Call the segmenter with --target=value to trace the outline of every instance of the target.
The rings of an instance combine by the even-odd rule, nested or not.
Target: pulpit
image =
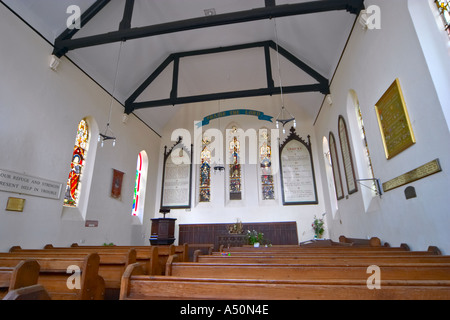
[[[174,243],[175,239],[174,232],[175,234],[175,221],[178,219],[165,218],[160,219],[151,219],[152,223],[150,241],[151,245],[170,245]]]

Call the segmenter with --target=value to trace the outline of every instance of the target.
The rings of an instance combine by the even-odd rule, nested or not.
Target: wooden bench
[[[305,247],[301,246],[291,247],[261,247],[257,248],[253,247],[237,247],[225,248],[218,253],[229,252],[244,252],[254,253],[252,252],[261,253],[271,253],[269,252],[277,253],[288,252],[286,253],[305,252],[321,252],[323,253],[328,252],[333,253],[356,252],[364,251],[377,252],[411,252],[407,245],[402,245],[398,247],[370,247],[354,246],[322,247]],[[439,248],[432,246],[428,247],[428,251],[432,251],[440,254]],[[216,252],[212,252],[216,254]]]
[[[361,265],[365,266],[374,265],[397,264],[416,263],[450,263],[450,256],[428,255],[412,255],[408,256],[384,255],[368,255],[364,256],[352,255],[334,255],[322,256],[318,255],[304,256],[284,255],[260,256],[221,256],[199,255],[196,262],[204,263],[229,264],[233,263],[236,264],[299,264],[318,265],[322,264],[342,266],[343,265]]]
[[[154,274],[156,268],[160,270],[160,275],[164,274],[165,265],[169,256],[175,254],[179,255],[180,259],[183,261],[189,261],[189,248],[187,244],[175,246],[176,245],[158,246],[80,246],[74,243],[70,248],[53,247],[52,245],[46,245],[45,249],[72,249],[81,250],[86,249],[95,252],[99,250],[102,252],[109,252],[135,249],[136,253],[136,262],[148,264],[149,273]],[[157,248],[157,255],[158,259],[155,259],[155,255],[154,248]],[[158,261],[157,265],[152,265],[152,263],[156,263]]]
[[[34,285],[16,289],[14,290],[9,291],[7,295],[2,299],[4,300],[13,300],[17,301],[24,300],[51,300],[50,296],[45,288],[41,285],[37,284],[38,285]]]
[[[428,251],[414,251],[392,250],[371,250],[371,248],[367,248],[367,250],[360,248],[357,250],[334,250],[322,248],[319,250],[301,250],[303,249],[295,250],[267,250],[263,249],[261,250],[237,251],[229,250],[222,252],[213,252],[211,256],[221,256],[225,255],[238,256],[275,256],[279,255],[286,256],[325,256],[323,257],[340,255],[353,256],[382,255],[389,256],[400,256],[423,255],[441,255],[441,251],[435,247],[429,247]]]
[[[156,246],[80,246],[76,243],[71,245],[71,248],[85,248],[112,249],[110,250],[127,248],[130,249],[135,249],[137,254],[137,260],[149,259],[150,255],[151,249],[156,247],[160,249],[160,254],[166,254],[171,253],[173,249],[176,255],[177,253],[183,261],[189,261],[188,257],[189,255],[189,244],[178,245]],[[46,249],[56,248],[49,244],[44,247]]]
[[[32,286],[37,284],[39,275],[40,266],[37,261],[33,260],[23,260],[13,267],[11,263],[8,262],[4,263],[0,258],[0,299],[3,299],[10,291],[15,290],[26,287]],[[6,263],[9,267],[3,267]]]
[[[40,257],[84,257],[92,253],[98,254],[100,258],[98,274],[105,280],[105,297],[107,300],[112,299],[118,299],[119,295],[121,278],[126,268],[129,264],[136,263],[136,253],[135,249],[131,249],[125,248],[112,250],[106,249],[94,249],[90,248],[86,249],[59,248],[49,249],[22,249],[19,247],[12,247],[10,250],[10,255]]]
[[[363,246],[376,247],[380,247],[382,246],[381,241],[378,237],[373,237],[369,239],[349,238],[348,238],[342,234],[339,238],[339,242],[341,243],[345,243],[350,244],[353,246]],[[383,245],[389,247],[389,243],[386,243]]]
[[[177,262],[176,256],[170,257],[166,267],[166,276],[201,278],[214,278],[239,279],[293,280],[324,279],[346,279],[363,280],[368,278],[370,274],[367,273],[369,265],[365,266],[358,265],[348,266],[321,265],[263,264],[217,264]],[[450,280],[450,263],[417,263],[419,264],[389,265],[380,267],[381,276],[382,280]]]
[[[21,261],[28,260],[36,260],[40,267],[38,283],[44,287],[52,300],[100,300],[104,299],[105,289],[105,283],[102,277],[98,274],[100,259],[99,254],[93,253],[79,257],[71,256],[32,256],[16,255],[9,253],[1,253],[0,258],[1,264],[6,267],[13,267],[18,265]],[[77,267],[81,273],[79,280],[80,287],[72,289],[68,287],[68,280],[74,274],[67,271]]]
[[[141,264],[133,264],[128,267],[122,279],[120,300],[147,300],[170,299],[187,300],[204,299],[213,300],[217,299],[224,300],[312,300],[317,299],[321,300],[346,299],[354,300],[371,299],[389,299],[446,300],[450,299],[450,280],[423,280],[419,281],[405,280],[384,280],[382,290],[369,290],[366,280],[339,279],[305,280],[291,280],[223,279],[217,277],[213,279],[157,276],[142,275]]]

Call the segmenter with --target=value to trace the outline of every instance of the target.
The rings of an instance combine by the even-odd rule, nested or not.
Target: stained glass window
[[[435,0],[435,2],[437,6],[441,16],[442,20],[444,24],[444,27],[450,38],[450,1],[448,0]]]
[[[199,202],[211,202],[211,152],[208,147],[210,141],[207,139],[203,139],[202,146],[201,158],[200,177],[200,189]]]
[[[83,170],[85,166],[86,157],[88,149],[90,136],[87,122],[83,120],[79,123],[78,127],[74,149],[72,158],[71,167],[65,193],[64,206],[71,207],[78,207],[82,178]]]
[[[229,143],[230,163],[229,167],[230,191],[230,200],[242,200],[241,179],[241,172],[240,149],[240,143],[237,136],[235,134]],[[237,129],[233,127],[232,133],[236,133]]]
[[[136,175],[134,191],[132,211],[132,215],[140,218],[141,222],[143,221],[143,215],[145,199],[145,192],[147,176],[148,162],[147,155],[145,151],[139,153],[137,161]]]
[[[142,173],[142,167],[143,163],[142,154],[140,153],[138,157],[135,184],[134,191],[133,208],[132,212],[133,216],[138,216],[138,212],[140,196],[140,192]]]
[[[261,129],[259,136],[259,145],[260,169],[261,175],[262,197],[263,200],[271,200],[275,199],[274,180],[272,170],[272,157],[271,138],[268,129]]]

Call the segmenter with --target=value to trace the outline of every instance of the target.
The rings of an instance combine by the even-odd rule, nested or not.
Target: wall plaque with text
[[[318,204],[316,185],[311,147],[310,141],[306,142],[295,133],[295,129],[291,128],[291,133],[286,140],[280,147],[280,169],[283,205],[299,205]]]
[[[375,106],[383,142],[387,159],[390,159],[397,155],[416,143],[406,106],[400,85],[399,79],[396,79]]]
[[[402,175],[391,180],[383,184],[383,188],[384,192],[392,190],[402,186],[424,178],[442,171],[439,160],[436,159],[420,167]]]
[[[166,209],[187,209],[191,208],[191,197],[192,175],[192,156],[191,158],[192,144],[190,151],[185,148],[180,138],[174,147],[170,150],[165,149],[164,156],[164,160],[161,202],[161,208]]]
[[[48,180],[14,172],[0,169],[0,191],[8,192],[46,198],[58,200],[60,199],[63,185],[61,183]]]

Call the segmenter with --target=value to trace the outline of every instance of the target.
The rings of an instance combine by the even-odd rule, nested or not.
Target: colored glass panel
[[[229,170],[230,186],[230,200],[242,200],[241,185],[241,175],[240,152],[240,143],[237,137],[238,136],[234,136],[232,140],[229,144],[229,149],[231,157],[231,164],[229,165],[230,171]]]
[[[89,143],[89,129],[86,121],[82,120],[79,124],[78,127],[72,159],[71,168],[68,179],[66,189],[64,201],[64,205],[70,207],[77,207],[78,205],[81,186],[81,180],[85,163],[86,156]]]
[[[267,129],[261,129],[259,138],[260,144],[260,151],[259,155],[260,159],[261,181],[262,189],[262,200],[271,200],[275,199],[275,194],[274,181],[272,173],[272,157],[271,140]]]
[[[203,142],[204,147],[203,148],[201,154],[200,180],[200,185],[199,202],[211,202],[211,194],[210,190],[211,186],[211,152],[208,148],[207,143]]]
[[[137,164],[136,177],[135,182],[134,195],[133,202],[132,213],[134,216],[138,216],[139,202],[139,195],[141,187],[141,183],[142,167],[142,163],[143,159],[142,158],[142,154],[140,153],[138,157]]]
[[[450,38],[450,1],[448,0],[435,0],[435,2],[437,6],[441,16],[444,26],[444,27]]]

